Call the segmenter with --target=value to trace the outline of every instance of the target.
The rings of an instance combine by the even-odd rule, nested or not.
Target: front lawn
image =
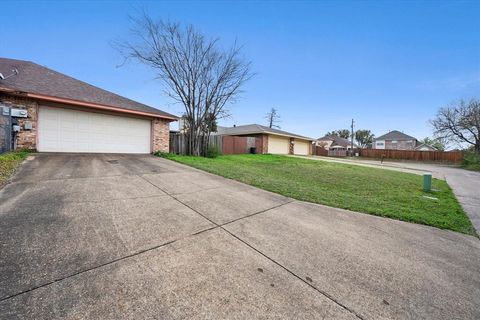
[[[27,151],[20,151],[16,152],[11,152],[4,154],[0,155],[0,189],[5,184],[10,177],[15,171],[20,162],[27,157],[28,153]]]
[[[210,158],[183,156],[167,154],[166,158],[216,174],[300,200],[382,216],[457,231],[475,236],[474,228],[446,182],[441,180],[433,179],[432,188],[438,190],[431,193],[422,192],[422,177],[418,175],[353,165],[273,155],[229,155]],[[429,199],[422,196],[436,197],[438,200]]]

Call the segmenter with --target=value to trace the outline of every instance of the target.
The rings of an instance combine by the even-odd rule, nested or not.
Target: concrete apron
[[[11,183],[0,192],[0,246],[2,253],[0,264],[0,314],[2,318],[115,319],[161,318],[166,319],[233,318],[364,318],[387,318],[474,319],[479,317],[480,289],[480,247],[478,239],[453,232],[300,202],[151,156],[99,155],[40,155],[24,164]]]

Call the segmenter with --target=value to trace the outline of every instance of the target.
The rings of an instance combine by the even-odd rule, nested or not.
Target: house
[[[176,116],[99,88],[29,61],[0,58],[0,90],[0,110],[4,116],[10,112],[13,120],[16,124],[14,138],[16,149],[35,149],[41,152],[75,152],[98,153],[148,153],[169,150],[169,122],[177,120]]]
[[[417,151],[438,151],[438,149],[430,145],[423,143],[420,144],[415,147],[416,152]]]
[[[220,135],[226,137],[245,137],[245,146],[247,151],[251,148],[255,148],[255,153],[286,154],[307,155],[311,154],[312,143],[313,139],[284,131],[256,124],[248,124],[250,125],[245,125],[229,127],[224,127],[218,126],[217,131],[214,135]],[[224,150],[228,150],[225,145],[229,140],[224,138]],[[240,150],[244,149],[242,144]]]
[[[418,144],[418,140],[413,137],[396,130],[394,130],[376,138],[373,143],[373,149],[386,149],[407,150],[415,150]]]
[[[319,138],[315,141],[315,145],[321,147],[322,147],[326,150],[334,149],[343,150],[351,150],[351,141],[347,139],[334,135],[326,135],[325,137]],[[354,145],[354,149],[355,148],[359,147],[355,144]]]

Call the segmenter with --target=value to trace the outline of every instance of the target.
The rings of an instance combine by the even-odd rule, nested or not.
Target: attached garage
[[[81,111],[63,108],[50,107],[41,105],[39,106],[38,123],[38,144],[37,149],[41,152],[74,152],[97,153],[151,153],[151,120],[107,114]]]
[[[287,137],[269,135],[268,138],[268,153],[275,154],[287,154],[289,153],[289,149],[290,139]]]
[[[310,153],[310,145],[311,145],[310,141],[301,140],[295,139],[294,146],[294,154],[297,155],[309,155]]]
[[[215,135],[239,137],[248,137],[257,139],[259,147],[256,146],[256,152],[274,154],[287,154],[310,155],[311,146],[313,139],[277,129],[264,126],[257,124],[251,124],[247,125],[228,127],[224,127],[218,126]]]
[[[17,110],[15,118],[16,127],[12,145],[17,149],[35,149],[41,152],[129,153],[169,152],[169,123],[178,119],[176,116],[91,85],[29,61],[0,58],[0,73],[8,74],[13,70],[19,70],[16,74],[0,81],[0,110]]]

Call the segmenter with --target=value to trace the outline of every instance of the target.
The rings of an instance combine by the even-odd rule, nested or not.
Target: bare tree
[[[212,128],[216,128],[216,121],[228,114],[226,107],[227,103],[235,102],[241,92],[242,85],[252,77],[250,70],[251,63],[244,60],[241,56],[241,48],[236,43],[228,50],[221,50],[218,46],[218,39],[208,39],[191,25],[183,27],[178,23],[155,21],[145,12],[139,19],[132,19],[132,29],[133,41],[118,42],[113,45],[123,54],[126,59],[134,59],[155,69],[158,77],[163,82],[166,95],[183,105],[185,109],[186,132],[188,143],[188,153],[194,155],[204,155],[208,146],[209,138]]]
[[[470,102],[460,101],[447,107],[441,108],[438,112],[435,119],[431,120],[430,122],[434,128],[434,132],[437,137],[445,139],[449,141],[469,144],[474,148],[475,152],[480,153],[480,102],[473,98]]]
[[[280,116],[278,113],[277,109],[273,108],[271,108],[271,109],[267,114],[265,118],[268,120],[268,124],[270,128],[275,128],[280,129],[280,125],[275,124],[280,122]]]

